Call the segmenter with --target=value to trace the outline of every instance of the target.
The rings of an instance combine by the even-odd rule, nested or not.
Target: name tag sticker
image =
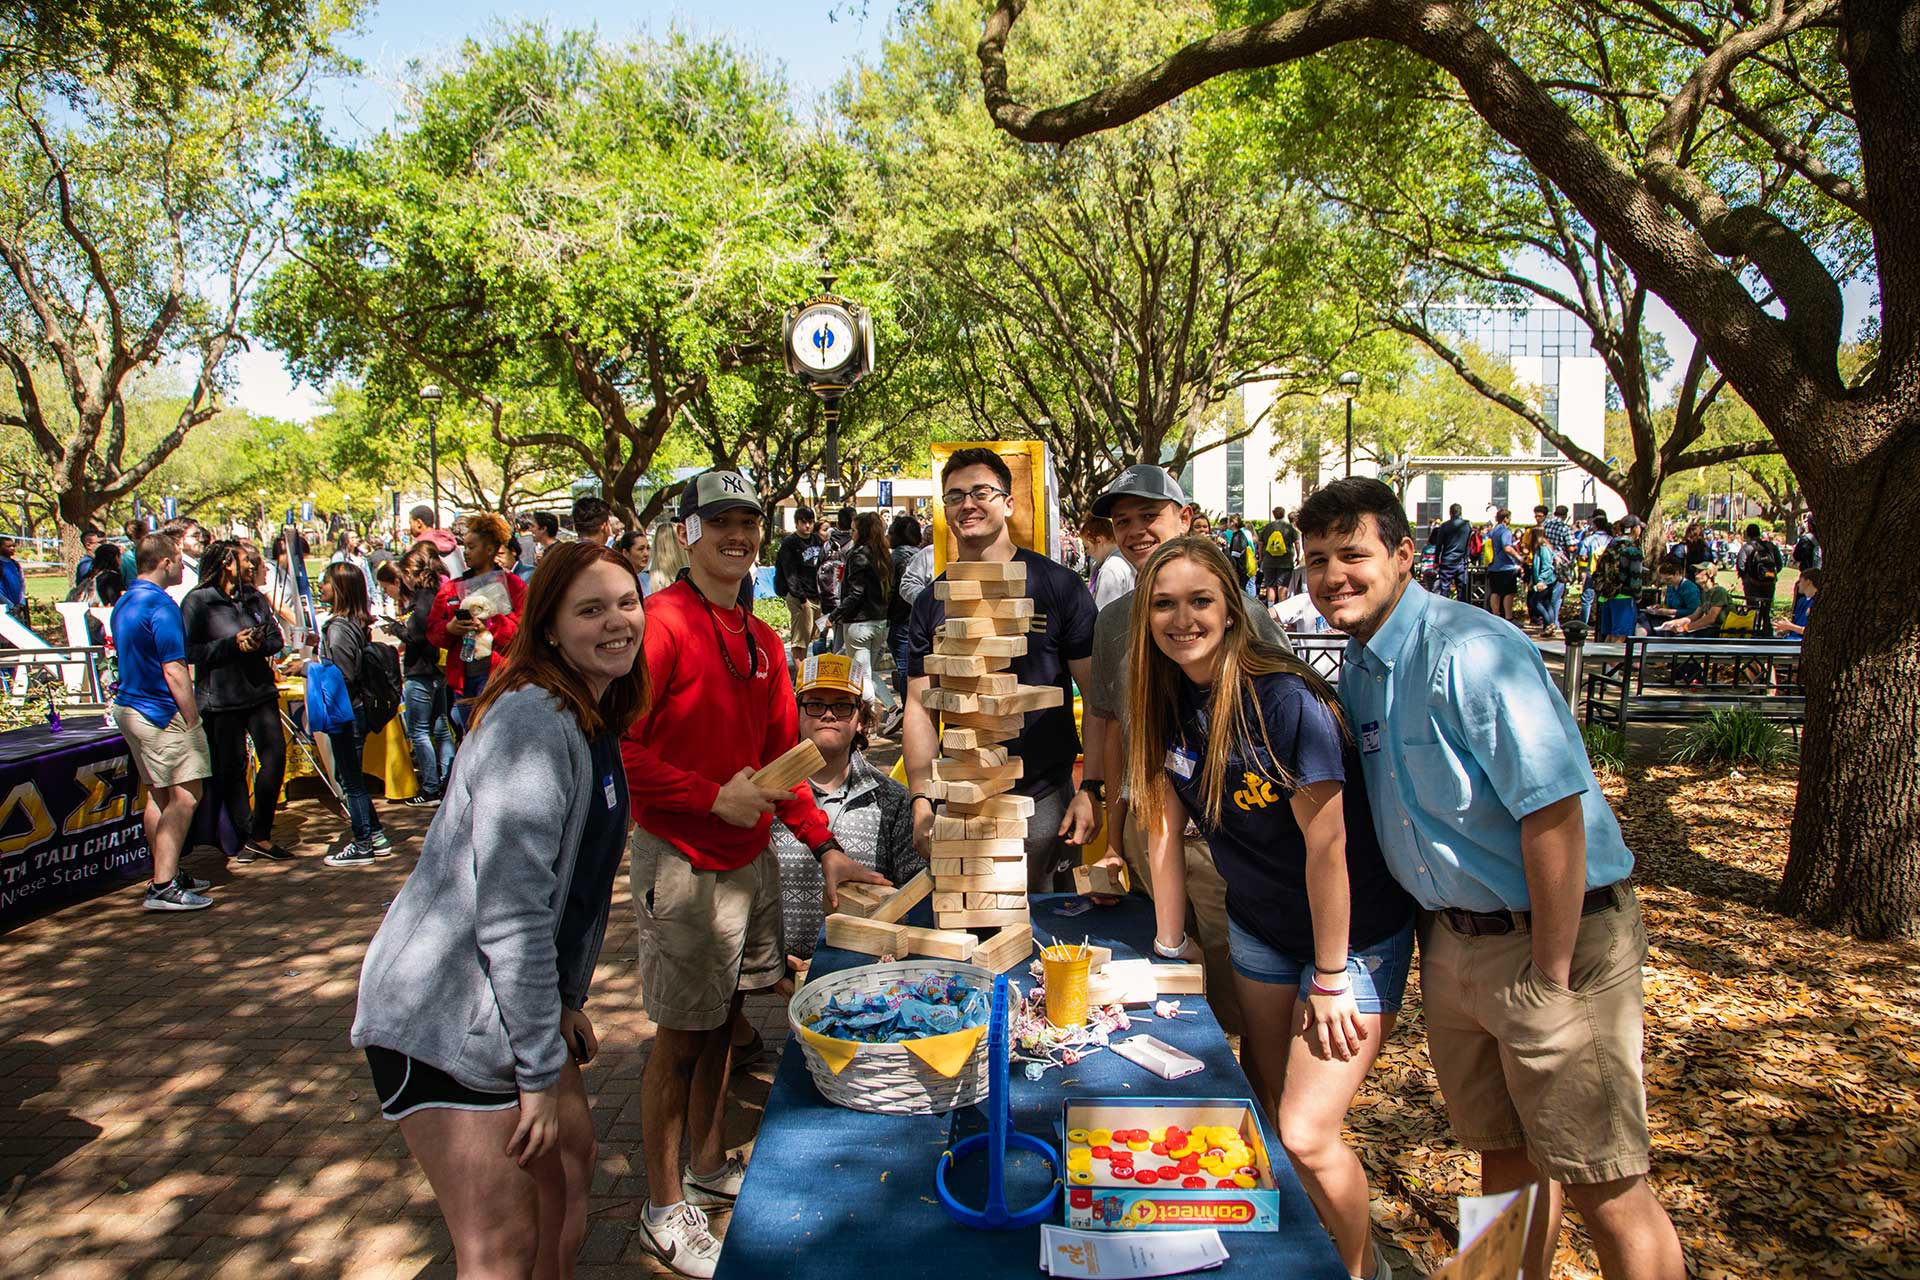
[[[1361,726],[1360,735],[1363,754],[1374,754],[1380,750],[1380,728],[1378,722],[1367,722]]]
[[[607,808],[611,810],[617,806],[617,793],[613,776],[609,774],[603,776],[603,791]]]
[[[1197,755],[1189,750],[1175,747],[1168,750],[1164,764],[1165,768],[1183,778],[1191,779],[1197,760]]]

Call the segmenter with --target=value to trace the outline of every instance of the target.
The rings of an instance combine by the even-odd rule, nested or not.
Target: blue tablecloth
[[[934,1187],[935,1164],[955,1139],[985,1128],[978,1108],[930,1117],[867,1114],[828,1104],[811,1083],[797,1040],[789,1037],[761,1121],[745,1185],[728,1225],[717,1280],[758,1280],[770,1276],[835,1280],[862,1273],[899,1280],[905,1277],[995,1277],[1036,1271],[1038,1228],[1004,1232],[974,1231],[955,1224],[938,1204]],[[1011,1117],[1016,1127],[1057,1144],[1062,1103],[1070,1096],[1251,1097],[1251,1090],[1204,998],[1182,995],[1179,1002],[1196,1016],[1164,1020],[1145,1015],[1151,1033],[1203,1060],[1207,1069],[1176,1082],[1166,1082],[1106,1050],[1029,1083],[1017,1068],[1011,1073]],[[1223,1232],[1231,1273],[1303,1280],[1345,1280],[1346,1271],[1278,1145],[1273,1144],[1281,1223],[1277,1232]],[[1093,939],[1123,958],[1149,955],[1153,925],[1150,904],[1140,897],[1069,919],[1053,911],[1072,897],[1057,895],[1034,898],[1034,931],[1039,941]],[[1017,1207],[1037,1200],[1049,1180],[1042,1161],[1009,1155],[1008,1202]],[[812,959],[811,978],[870,962],[872,958],[821,945]],[[932,923],[924,902],[907,919]]]

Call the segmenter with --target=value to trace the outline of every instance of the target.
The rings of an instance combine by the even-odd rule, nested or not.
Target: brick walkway
[[[188,870],[214,882],[215,908],[195,915],[146,913],[133,886],[18,929],[0,939],[0,1276],[130,1280],[196,1277],[452,1277],[451,1248],[428,1188],[394,1126],[379,1118],[362,1056],[347,1043],[363,949],[411,865],[431,811],[382,806],[399,855],[368,868],[329,871],[319,860],[341,833],[340,820],[317,800],[292,804],[278,830],[297,860],[227,868],[207,849],[188,857]],[[640,1149],[639,1078],[653,1030],[638,1004],[633,914],[622,874],[590,1007],[603,1051],[585,1073],[601,1146],[580,1277],[628,1276],[650,1270],[633,1233],[646,1190]],[[736,1084],[732,1144],[750,1144],[772,1073],[767,1063]],[[771,999],[748,1006],[771,1045],[785,1039],[785,1005]]]

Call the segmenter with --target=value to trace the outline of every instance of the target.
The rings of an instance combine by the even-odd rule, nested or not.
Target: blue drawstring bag
[[[337,665],[325,659],[316,658],[305,663],[303,672],[306,681],[305,698],[306,727],[310,734],[346,731],[354,725],[355,717],[344,675]]]

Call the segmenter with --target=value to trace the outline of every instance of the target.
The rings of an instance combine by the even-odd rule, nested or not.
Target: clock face
[[[856,352],[855,329],[850,316],[841,308],[829,304],[808,309],[801,314],[794,325],[791,341],[794,356],[803,367],[816,372],[827,372],[846,364]]]

